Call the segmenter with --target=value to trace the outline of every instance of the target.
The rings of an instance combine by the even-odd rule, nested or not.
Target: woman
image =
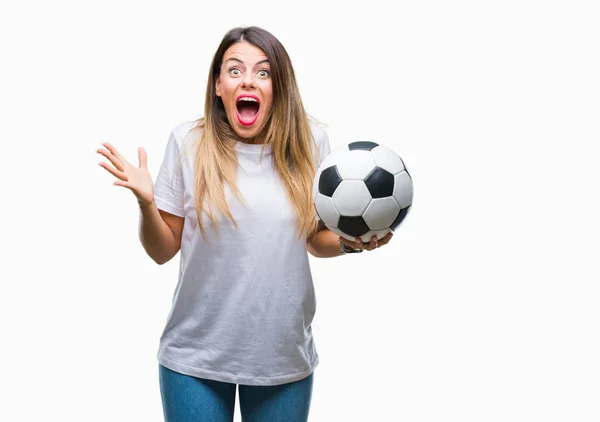
[[[334,257],[343,253],[339,246],[371,250],[388,242],[391,236],[366,244],[342,239],[318,222],[311,199],[312,184],[316,168],[331,149],[326,133],[308,118],[303,107],[290,59],[281,43],[271,33],[256,27],[231,29],[224,37],[212,61],[207,88],[204,118],[175,126],[168,142],[164,159],[155,184],[148,173],[146,152],[139,148],[139,168],[130,164],[108,142],[98,151],[111,162],[100,164],[117,178],[115,184],[129,189],[136,195],[141,209],[140,240],[148,255],[160,264],[167,262],[181,249],[180,271],[171,309],[160,343],[158,354],[160,383],[165,419],[169,421],[233,421],[236,383],[239,387],[241,413],[244,421],[307,421],[311,399],[313,372],[319,361],[310,329],[316,304],[307,251],[316,257]]]

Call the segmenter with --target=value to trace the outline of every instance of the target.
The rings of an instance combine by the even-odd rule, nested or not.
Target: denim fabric
[[[159,363],[159,374],[160,388],[165,422],[232,422],[234,418],[236,391],[237,384],[210,380],[186,375],[170,370]],[[239,397],[242,422],[307,422],[312,393],[314,371],[307,377],[298,381],[274,386],[252,386],[239,384]]]

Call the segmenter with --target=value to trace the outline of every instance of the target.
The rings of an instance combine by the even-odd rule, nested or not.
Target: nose
[[[255,79],[254,80],[255,77],[253,73],[251,72],[247,72],[244,76],[242,80],[242,86],[247,88],[254,87]]]

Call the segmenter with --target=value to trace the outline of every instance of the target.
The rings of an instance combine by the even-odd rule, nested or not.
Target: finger
[[[104,149],[98,149],[97,152],[107,158],[118,170],[123,171],[124,169],[123,163],[118,160],[113,154],[108,151]]]
[[[342,240],[343,243],[348,246],[354,249],[361,249],[362,247],[362,246],[357,244],[357,243],[346,240]]]
[[[140,147],[138,149],[139,167],[142,168],[147,169],[147,155],[144,149]]]
[[[356,240],[360,247],[364,249],[370,250],[371,247],[372,249],[372,244],[369,240],[369,242],[366,242],[362,241],[362,238],[357,237]]]
[[[119,179],[124,181],[128,181],[128,177],[127,176],[124,172],[117,170],[111,166],[104,162],[100,162],[99,165],[108,171],[112,174]]]
[[[383,238],[379,241],[379,245],[381,246],[387,244],[391,239],[393,235],[390,231],[384,238]]]
[[[116,180],[112,183],[117,186],[121,186],[127,188],[131,190],[131,186],[128,181]]]
[[[376,248],[377,244],[377,237],[374,235],[371,239],[371,240],[369,244],[370,247],[372,248]]]
[[[109,143],[107,142],[101,144],[104,146],[115,156],[124,164],[128,164],[127,160],[116,150],[116,148]]]
[[[359,249],[364,249],[368,244],[362,241],[362,239],[358,237],[355,237],[355,242],[352,242],[356,245],[355,247]]]
[[[361,249],[363,248],[362,244],[356,243],[358,242],[353,242],[343,237],[340,237],[340,240],[345,244],[350,247],[354,249]]]

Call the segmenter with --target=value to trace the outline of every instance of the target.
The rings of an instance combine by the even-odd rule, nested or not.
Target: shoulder
[[[178,150],[182,150],[184,146],[188,147],[188,148],[192,146],[198,138],[201,130],[201,119],[197,119],[190,121],[185,121],[178,124],[172,129],[170,139],[176,146]]]
[[[329,141],[328,135],[326,131],[326,125],[313,119],[309,121],[309,125],[314,139],[317,145],[320,146]]]
[[[320,165],[324,158],[330,153],[331,149],[330,144],[329,137],[327,133],[325,124],[310,118],[309,123],[315,143],[316,147],[316,151],[313,155],[313,159],[316,166]]]
[[[201,119],[196,119],[198,120],[186,121],[182,122],[176,125],[172,130],[172,135],[179,145],[181,145],[186,137],[188,137],[199,125]]]

